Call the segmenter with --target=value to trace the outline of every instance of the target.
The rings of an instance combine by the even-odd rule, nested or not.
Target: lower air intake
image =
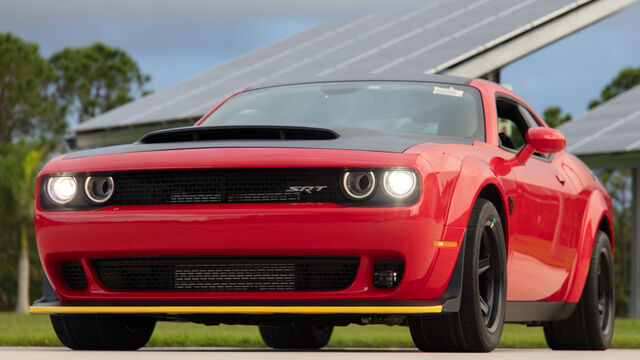
[[[210,291],[328,291],[345,289],[354,282],[360,261],[357,257],[158,257],[156,258],[109,258],[93,259],[93,265],[100,280],[106,288],[115,291],[174,291],[179,292]]]
[[[70,288],[77,290],[83,290],[87,288],[87,280],[84,271],[80,262],[68,262],[62,264],[62,274],[65,281]]]

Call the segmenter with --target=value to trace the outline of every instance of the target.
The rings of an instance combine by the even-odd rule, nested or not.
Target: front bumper
[[[303,204],[197,205],[109,207],[100,210],[79,212],[49,212],[36,209],[36,233],[40,255],[47,275],[53,285],[57,299],[63,301],[142,301],[146,307],[162,301],[330,301],[438,299],[443,295],[455,266],[465,229],[445,228],[439,219],[425,212],[423,203],[409,207],[389,208],[353,208],[330,204]],[[162,292],[111,291],[102,284],[92,265],[91,259],[104,257],[204,256],[358,256],[360,262],[356,278],[348,288],[336,291],[326,291]],[[397,287],[390,289],[377,289],[372,284],[373,265],[378,259],[401,259],[405,264],[403,279]],[[62,263],[80,261],[87,278],[87,289],[77,291],[68,286],[61,273]],[[458,248],[437,248],[433,243],[442,240],[457,242]],[[443,304],[429,304],[426,309],[415,310],[433,312],[431,307]],[[215,307],[209,311],[225,311]]]

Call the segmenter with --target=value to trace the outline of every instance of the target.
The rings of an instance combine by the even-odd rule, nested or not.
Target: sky
[[[383,11],[389,7],[389,0],[326,0],[320,1],[298,0],[236,0],[230,1],[208,0],[112,0],[108,1],[88,0],[0,0],[0,32],[11,32],[25,40],[39,45],[41,54],[46,57],[63,48],[89,45],[96,41],[122,48],[136,60],[143,72],[151,75],[152,80],[146,88],[155,91],[179,82],[249,52],[324,22],[350,19],[370,12]],[[640,3],[635,3],[625,10],[523,58],[502,69],[502,82],[509,85],[541,114],[548,105],[559,105],[576,117],[585,112],[589,101],[598,97],[600,91],[623,67],[640,66]],[[424,2],[416,0],[393,0],[394,9],[416,7]]]

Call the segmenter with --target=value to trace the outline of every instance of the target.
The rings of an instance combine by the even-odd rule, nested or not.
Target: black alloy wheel
[[[480,250],[478,253],[477,270],[479,289],[478,300],[485,326],[489,332],[495,332],[499,325],[499,317],[501,302],[501,298],[506,294],[502,294],[503,286],[501,286],[502,274],[495,269],[500,269],[499,258],[499,249],[497,249],[497,241],[491,227],[496,223],[487,221],[484,225],[480,242]]]
[[[463,244],[464,256],[460,310],[456,313],[448,313],[436,315],[426,314],[409,317],[409,326],[414,343],[421,351],[452,352],[491,352],[498,344],[503,330],[506,302],[506,242],[500,215],[493,203],[483,198],[479,198],[474,205],[466,232]]]
[[[598,230],[594,243],[588,273],[580,300],[573,312],[566,320],[551,322],[544,325],[545,338],[549,347],[555,350],[604,350],[609,347],[613,336],[615,316],[615,288],[613,259],[610,239],[606,233]]]

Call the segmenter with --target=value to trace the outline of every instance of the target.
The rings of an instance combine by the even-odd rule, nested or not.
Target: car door
[[[516,181],[516,193],[508,200],[514,205],[510,220],[511,234],[508,245],[508,293],[507,298],[511,301],[561,300],[573,263],[571,247],[573,217],[566,213],[572,199],[572,185],[568,182],[553,155],[536,153],[524,164],[512,168]],[[525,107],[514,100],[505,97],[497,99],[499,135],[502,149],[515,155],[525,144],[525,134],[528,129],[540,125]]]

